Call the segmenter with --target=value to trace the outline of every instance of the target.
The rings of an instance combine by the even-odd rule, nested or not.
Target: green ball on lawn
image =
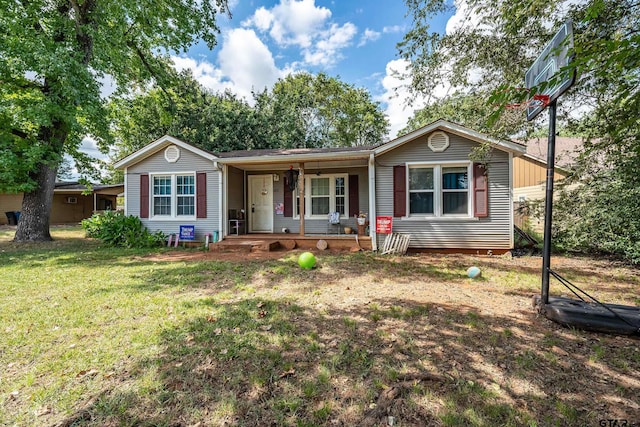
[[[313,253],[309,252],[304,252],[299,256],[298,263],[301,268],[306,269],[311,269],[315,266],[316,262],[316,259]]]
[[[469,278],[474,279],[479,278],[481,275],[481,271],[478,267],[474,266],[467,268],[467,274]]]

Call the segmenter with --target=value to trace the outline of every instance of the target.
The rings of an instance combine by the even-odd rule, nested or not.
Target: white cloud
[[[252,27],[263,33],[268,33],[279,47],[297,46],[301,49],[300,53],[303,57],[304,65],[331,67],[344,56],[339,52],[351,44],[358,31],[356,26],[349,22],[339,25],[330,21],[332,14],[328,8],[316,6],[314,0],[281,0],[278,4],[269,10],[264,7],[258,8],[251,17],[241,24],[246,28]],[[368,37],[374,37],[372,33],[368,33]]]
[[[257,9],[252,17],[242,23],[243,26],[247,27],[252,25],[256,27],[259,31],[267,31],[271,26],[274,20],[274,15],[263,7]]]
[[[410,93],[409,88],[409,82],[402,76],[406,75],[408,64],[407,60],[399,59],[388,62],[386,68],[386,74],[382,80],[382,85],[384,89],[384,93],[375,99],[386,105],[385,113],[388,117],[390,124],[390,137],[395,138],[400,130],[406,126],[409,119],[415,111],[426,105],[426,98]],[[412,101],[410,106],[408,101]]]
[[[198,62],[195,58],[173,56],[172,59],[175,68],[179,71],[190,69],[195,79],[206,88],[216,92],[221,92],[227,89],[233,90],[234,86],[232,82],[226,79],[222,71],[209,62],[204,61]]]
[[[390,33],[396,33],[403,32],[405,31],[405,27],[400,25],[394,25],[392,26],[387,26],[383,27],[383,33],[387,34]]]
[[[279,4],[268,10],[263,7],[258,8],[252,17],[243,22],[244,27],[252,25],[262,31],[269,31],[270,35],[280,46],[297,45],[303,48],[309,48],[318,32],[322,30],[326,22],[331,16],[331,11],[323,7],[317,7],[314,0],[282,0]]]
[[[367,28],[362,35],[358,44],[358,47],[364,46],[366,44],[371,41],[374,41],[379,39],[381,35],[381,33]]]
[[[305,63],[311,65],[329,67],[333,65],[344,56],[340,55],[340,51],[350,45],[353,38],[357,32],[357,28],[351,23],[347,23],[341,26],[334,24],[327,30],[322,33],[321,37],[314,46],[307,49],[303,49]]]
[[[241,28],[230,30],[224,35],[220,51],[218,55],[219,67],[207,61],[201,61],[188,57],[171,57],[177,70],[190,69],[195,77],[203,86],[216,92],[228,90],[244,98],[249,102],[253,102],[252,90],[260,91],[265,88],[270,88],[280,78],[292,71],[288,68],[280,70],[276,65],[273,57],[267,46],[260,40],[252,29]]]
[[[222,47],[218,56],[221,72],[234,83],[236,92],[250,99],[251,89],[261,90],[267,87],[271,87],[279,77],[283,76],[283,71],[279,70],[269,49],[257,36],[252,29],[233,29],[225,36]]]
[[[451,34],[457,30],[463,28],[473,28],[487,32],[492,31],[491,27],[482,23],[482,17],[476,10],[467,3],[467,0],[456,0],[454,3],[456,8],[456,12],[447,22],[445,30],[447,35]]]

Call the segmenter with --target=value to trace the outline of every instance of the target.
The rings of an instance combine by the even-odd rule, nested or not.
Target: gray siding
[[[358,175],[359,209],[364,212],[368,212],[368,170],[365,166],[360,168],[346,169],[335,169],[323,170],[322,172],[329,174],[341,174]],[[305,218],[305,234],[316,234],[337,233],[336,227],[328,227],[328,219],[311,219]],[[299,233],[299,218],[284,217],[284,215],[274,215],[274,233],[280,233],[283,228],[288,228],[291,233]],[[281,175],[279,181],[274,182],[274,204],[284,202],[284,171],[271,172]],[[341,227],[349,226],[356,230],[357,227],[355,218],[350,218],[341,220]],[[315,170],[306,170],[306,175],[315,174]]]
[[[221,173],[214,169],[214,163],[185,149],[180,149],[181,155],[178,161],[171,164],[164,159],[164,146],[163,149],[127,169],[127,188],[126,192],[127,214],[140,216],[140,175],[147,173],[207,172],[207,218],[186,219],[155,220],[151,218],[142,219],[143,224],[151,231],[159,230],[167,234],[178,233],[180,225],[195,225],[196,240],[204,241],[204,235],[215,231],[219,231],[220,223],[219,213],[220,209],[219,183],[221,178]]]
[[[411,247],[415,248],[452,249],[510,249],[512,232],[511,215],[511,201],[509,183],[509,154],[497,149],[493,151],[488,171],[489,197],[489,215],[485,218],[457,218],[453,219],[439,218],[419,219],[393,218],[393,232],[411,234]],[[427,135],[420,137],[376,158],[376,213],[380,216],[393,216],[393,166],[410,162],[436,162],[469,161],[469,152],[477,143],[449,133],[450,143],[448,149],[441,153],[433,153],[427,145]],[[378,248],[382,245],[385,235],[378,235]]]

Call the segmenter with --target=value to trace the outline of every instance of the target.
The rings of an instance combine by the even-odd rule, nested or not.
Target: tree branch
[[[25,132],[17,129],[11,129],[11,134],[18,137],[22,139],[27,139],[29,135]]]

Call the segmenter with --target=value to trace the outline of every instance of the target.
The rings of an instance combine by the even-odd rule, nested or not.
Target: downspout
[[[509,224],[510,236],[509,247],[514,250],[514,203],[513,180],[513,154],[511,151],[509,154],[509,185],[510,215],[510,226]],[[489,190],[487,187],[487,191]]]
[[[368,166],[369,188],[369,222],[371,243],[373,251],[377,251],[376,217],[376,202],[375,179],[375,158],[374,153],[371,153],[369,159]]]
[[[227,195],[224,191],[224,186],[227,180],[227,166],[225,165],[220,166],[218,162],[214,162],[214,169],[218,171],[219,178],[218,181],[218,197],[219,203],[218,228],[219,232],[218,239],[223,240],[226,235],[226,231],[224,226],[225,222],[225,207],[227,203]]]
[[[304,166],[304,163],[299,163],[299,174],[298,181],[299,185],[300,201],[300,210],[299,214],[300,218],[300,229],[299,233],[301,237],[305,235],[305,187]],[[295,207],[295,197],[293,201]]]
[[[128,168],[125,168],[124,173],[124,190],[125,188],[124,195],[124,212],[125,216],[129,216],[128,209],[128,194],[129,190],[128,185]]]

